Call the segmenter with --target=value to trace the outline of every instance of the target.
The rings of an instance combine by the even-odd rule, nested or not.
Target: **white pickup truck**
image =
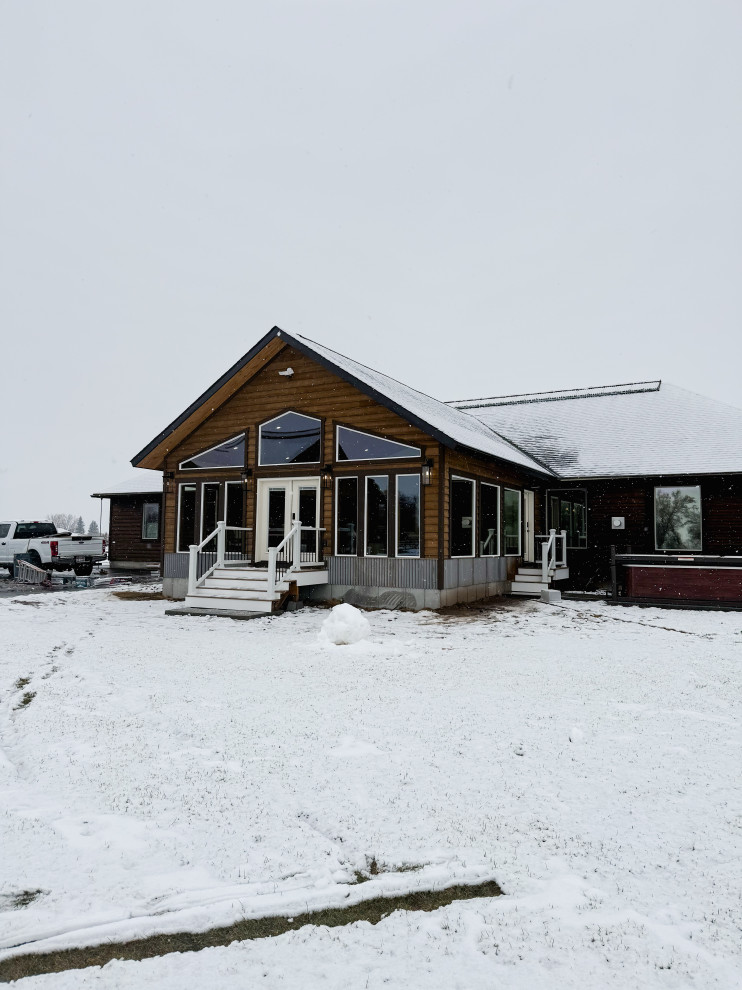
[[[27,554],[30,562],[49,570],[66,570],[73,569],[76,575],[82,576],[91,575],[94,563],[105,558],[105,542],[102,538],[83,535],[72,535],[67,532],[58,532],[53,522],[21,521],[0,521],[0,566],[7,567],[12,577],[14,570],[14,559],[17,554]]]

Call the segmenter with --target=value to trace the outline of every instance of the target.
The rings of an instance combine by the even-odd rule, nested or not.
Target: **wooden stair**
[[[544,583],[542,568],[538,566],[525,564],[520,566],[511,585],[510,594],[523,597],[541,597],[543,592],[548,592],[553,589],[553,582],[569,578],[569,571],[568,567],[559,566],[549,571],[549,580]]]
[[[181,611],[197,610],[197,614],[251,613],[255,615],[268,615],[282,609],[290,597],[298,598],[298,589],[302,586],[327,583],[328,576],[326,568],[317,568],[286,572],[281,579],[276,581],[275,590],[270,594],[268,590],[268,567],[250,566],[224,566],[215,569],[192,594],[187,595]]]

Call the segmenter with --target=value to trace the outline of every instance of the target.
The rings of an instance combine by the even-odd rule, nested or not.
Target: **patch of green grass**
[[[17,690],[21,690],[27,686],[31,680],[31,676],[27,677],[22,677],[18,679],[15,683],[15,687]]]
[[[362,921],[376,924],[396,911],[432,911],[458,900],[501,896],[502,892],[495,880],[472,885],[460,885],[433,891],[417,891],[407,894],[369,899],[353,905],[316,911],[290,917],[276,916],[242,920],[232,925],[201,932],[183,932],[158,935],[117,944],[113,943],[49,952],[18,955],[0,960],[0,982],[8,982],[35,975],[103,965],[113,959],[139,960],[176,952],[198,951],[207,947],[228,945],[234,941],[274,937],[307,925],[335,927]]]
[[[29,705],[36,696],[36,692],[26,691],[23,695],[19,703],[15,707],[15,711],[25,707]]]

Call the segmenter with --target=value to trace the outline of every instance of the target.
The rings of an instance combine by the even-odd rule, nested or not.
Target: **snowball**
[[[584,737],[584,733],[580,728],[576,727],[572,727],[569,731],[569,741],[574,743],[581,742]]]
[[[348,603],[343,603],[334,607],[322,625],[322,634],[327,640],[336,645],[346,645],[356,643],[368,636],[370,632],[370,625],[365,616],[356,608]]]

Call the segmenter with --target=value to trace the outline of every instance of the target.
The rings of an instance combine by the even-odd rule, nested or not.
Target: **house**
[[[371,606],[431,608],[511,591],[528,595],[559,586],[595,586],[609,580],[612,544],[664,554],[686,549],[729,555],[742,551],[742,412],[657,382],[572,392],[441,402],[305,337],[274,328],[131,460],[134,466],[163,473],[163,576],[165,593],[201,610],[257,610],[295,593]]]
[[[141,470],[135,475],[92,495],[91,497],[110,500],[108,551],[109,561],[112,568],[133,570],[160,567],[162,548],[162,472]]]

